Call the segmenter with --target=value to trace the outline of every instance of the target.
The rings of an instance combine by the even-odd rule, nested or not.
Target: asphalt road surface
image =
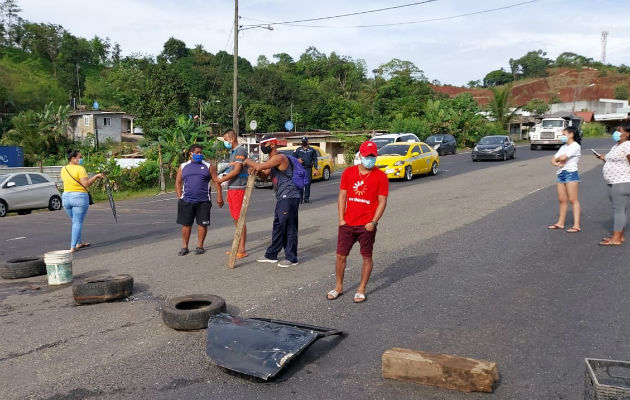
[[[134,294],[129,301],[74,307],[70,287],[48,287],[42,277],[0,282],[0,378],[5,398],[79,399],[83,398],[142,399],[363,398],[464,399],[487,398],[487,394],[468,394],[380,378],[380,357],[387,348],[400,347],[497,361],[500,377],[492,399],[574,399],[583,397],[585,357],[630,360],[630,279],[628,246],[608,248],[596,244],[610,229],[612,212],[601,176],[601,163],[589,157],[588,147],[604,153],[613,143],[605,140],[585,140],[581,166],[582,233],[573,234],[545,229],[556,220],[557,204],[549,151],[530,151],[528,147],[519,147],[515,161],[471,163],[469,152],[441,158],[440,174],[392,184],[389,202],[377,236],[374,270],[364,304],[351,303],[361,266],[357,248],[349,258],[344,294],[336,301],[327,301],[324,294],[334,286],[336,202],[339,176],[312,186],[314,203],[300,207],[300,265],[287,270],[255,263],[254,258],[262,253],[269,240],[274,200],[270,190],[256,189],[248,218],[250,257],[240,261],[234,270],[226,270],[224,251],[230,246],[233,224],[227,211],[214,208],[206,255],[178,257],[179,237],[173,194],[118,203],[119,223],[114,223],[106,203],[91,208],[84,229],[85,239],[94,243],[92,248],[76,253],[74,278],[128,272],[135,277]],[[187,293],[214,293],[226,298],[230,314],[285,319],[344,329],[349,336],[319,340],[288,367],[275,381],[263,383],[216,368],[205,356],[205,331],[178,332],[164,326],[157,310],[165,299]],[[43,212],[0,219],[0,259],[66,248],[70,227],[64,212]]]

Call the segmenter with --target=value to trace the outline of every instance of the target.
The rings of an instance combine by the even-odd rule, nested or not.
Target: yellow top
[[[62,168],[61,173],[61,177],[63,182],[64,188],[64,192],[82,192],[87,193],[87,190],[79,183],[77,181],[81,182],[81,178],[87,178],[88,174],[83,166],[69,164]]]

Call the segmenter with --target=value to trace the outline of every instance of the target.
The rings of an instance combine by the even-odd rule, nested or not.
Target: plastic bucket
[[[69,249],[49,252],[44,254],[44,261],[46,265],[48,280],[48,285],[59,285],[72,282],[73,278],[72,272],[73,254]]]

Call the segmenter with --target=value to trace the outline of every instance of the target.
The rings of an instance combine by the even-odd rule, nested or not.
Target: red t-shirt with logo
[[[347,225],[354,226],[360,226],[372,221],[378,206],[378,195],[388,196],[389,182],[385,173],[375,167],[367,174],[361,174],[357,165],[344,170],[341,179],[340,189],[347,191],[346,209],[344,215],[344,219]]]

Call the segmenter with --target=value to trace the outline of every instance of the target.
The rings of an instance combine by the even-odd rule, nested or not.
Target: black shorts
[[[195,219],[198,225],[203,226],[210,226],[210,218],[211,202],[207,201],[194,203],[187,202],[179,198],[178,204],[177,223],[186,226],[192,226]]]

